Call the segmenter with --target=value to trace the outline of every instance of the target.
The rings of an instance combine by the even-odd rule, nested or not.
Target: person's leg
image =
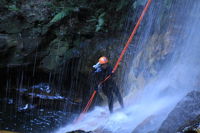
[[[113,97],[112,92],[110,95],[106,95],[108,99],[108,105],[110,113],[113,113]]]
[[[122,108],[124,108],[123,98],[122,97],[118,87],[116,85],[115,88],[113,90],[115,94],[116,95],[119,102]]]
[[[113,104],[114,100],[113,102],[113,97],[112,90],[108,87],[110,86],[103,86],[102,89],[103,92],[107,98],[108,102],[108,107],[111,114],[113,111]]]

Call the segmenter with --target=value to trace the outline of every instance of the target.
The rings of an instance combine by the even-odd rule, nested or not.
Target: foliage
[[[55,23],[63,19],[63,18],[71,15],[70,20],[74,20],[72,21],[76,23],[76,25],[80,26],[77,31],[78,35],[79,34],[78,32],[82,33],[86,33],[84,31],[80,32],[81,29],[87,29],[91,30],[86,32],[88,33],[97,32],[105,32],[119,29],[123,26],[120,26],[123,21],[120,21],[125,17],[124,12],[128,9],[126,8],[130,2],[130,0],[118,0],[114,1],[102,0],[94,0],[88,3],[88,0],[67,0],[69,1],[62,0],[56,1],[58,0],[54,0],[51,5],[49,4],[51,9],[53,10],[55,14],[50,22],[50,25]],[[81,21],[77,20],[76,15],[78,15],[78,19],[80,18]],[[88,28],[84,28],[81,26],[90,27]],[[86,10],[90,12],[90,13],[83,12],[86,11]],[[76,10],[76,9],[80,9],[81,10]]]
[[[19,8],[16,7],[16,5],[11,5],[7,6],[8,10],[13,11],[19,11]]]
[[[50,22],[50,23],[54,23],[59,21],[64,18],[64,17],[69,15],[73,12],[75,8],[68,8],[70,7],[67,8],[56,14]]]
[[[145,6],[145,5],[147,2],[147,0],[136,0],[133,4],[133,8],[135,9],[139,6]]]
[[[7,8],[8,10],[13,11],[19,11],[20,9],[15,5],[18,5],[19,0],[1,0],[1,3],[0,4]]]
[[[99,15],[98,20],[98,22],[96,26],[96,31],[95,29],[96,32],[100,31],[103,27],[105,22],[105,18],[104,17],[106,13],[104,11],[103,13]]]

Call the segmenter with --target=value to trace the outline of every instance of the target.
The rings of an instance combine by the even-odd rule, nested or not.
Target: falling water
[[[73,123],[57,130],[56,133],[63,133],[63,132],[81,129],[87,131],[97,130],[104,131],[131,133],[143,124],[147,125],[139,131],[142,133],[147,133],[148,131],[152,131],[156,132],[163,121],[181,98],[182,98],[189,92],[194,89],[195,89],[200,71],[199,67],[200,61],[199,62],[200,54],[200,40],[199,36],[200,32],[200,0],[175,0],[165,8],[167,0],[163,1],[155,1],[153,2],[146,16],[145,22],[143,22],[142,26],[139,30],[137,41],[134,40],[132,45],[137,45],[137,50],[135,55],[130,60],[123,78],[127,79],[123,85],[129,92],[124,98],[126,108],[119,111],[119,105],[115,104],[115,112],[110,116],[107,106],[97,107],[86,115],[82,121],[77,123]],[[153,74],[149,72],[150,65],[148,56],[153,58],[153,53],[158,56],[160,55],[154,51],[158,46],[162,47],[167,39],[171,47],[169,52],[162,57],[164,58],[158,58],[154,57],[156,61],[153,62],[157,65],[156,71]],[[137,78],[141,73],[144,77],[148,77],[142,85]],[[152,120],[151,124],[146,124],[148,120]],[[167,35],[164,37],[161,35],[163,34]],[[149,49],[153,46],[153,50]],[[166,24],[162,21],[168,22]]]

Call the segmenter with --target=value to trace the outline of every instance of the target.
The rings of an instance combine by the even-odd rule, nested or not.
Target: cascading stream
[[[200,22],[200,1],[196,0],[175,0],[165,8],[164,8],[167,1],[154,1],[153,4],[149,10],[146,21],[142,26],[138,34],[139,38],[137,42],[138,48],[135,56],[129,61],[129,65],[124,76],[128,81],[123,84],[124,88],[128,88],[129,92],[127,96],[124,97],[125,105],[125,110],[117,110],[120,108],[118,104],[115,105],[115,112],[110,116],[107,106],[103,107],[97,107],[86,115],[84,119],[80,123],[68,125],[57,130],[56,133],[63,133],[63,132],[81,129],[87,131],[99,130],[102,131],[121,132],[130,133],[135,131],[142,125],[146,125],[138,131],[144,133],[151,131],[156,132],[169,113],[174,107],[187,93],[196,88],[200,71],[199,67],[200,61],[199,62],[200,54],[200,40],[199,36]],[[151,120],[151,125],[147,122]]]

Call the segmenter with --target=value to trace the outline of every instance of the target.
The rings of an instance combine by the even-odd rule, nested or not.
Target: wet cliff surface
[[[194,132],[196,127],[196,131],[199,127],[199,111],[200,107],[199,98],[199,91],[192,91],[183,98],[169,114],[167,118],[165,120],[161,125],[160,129],[157,131],[160,133],[166,133],[177,132],[182,129],[182,132],[186,132],[188,130],[194,130]]]

